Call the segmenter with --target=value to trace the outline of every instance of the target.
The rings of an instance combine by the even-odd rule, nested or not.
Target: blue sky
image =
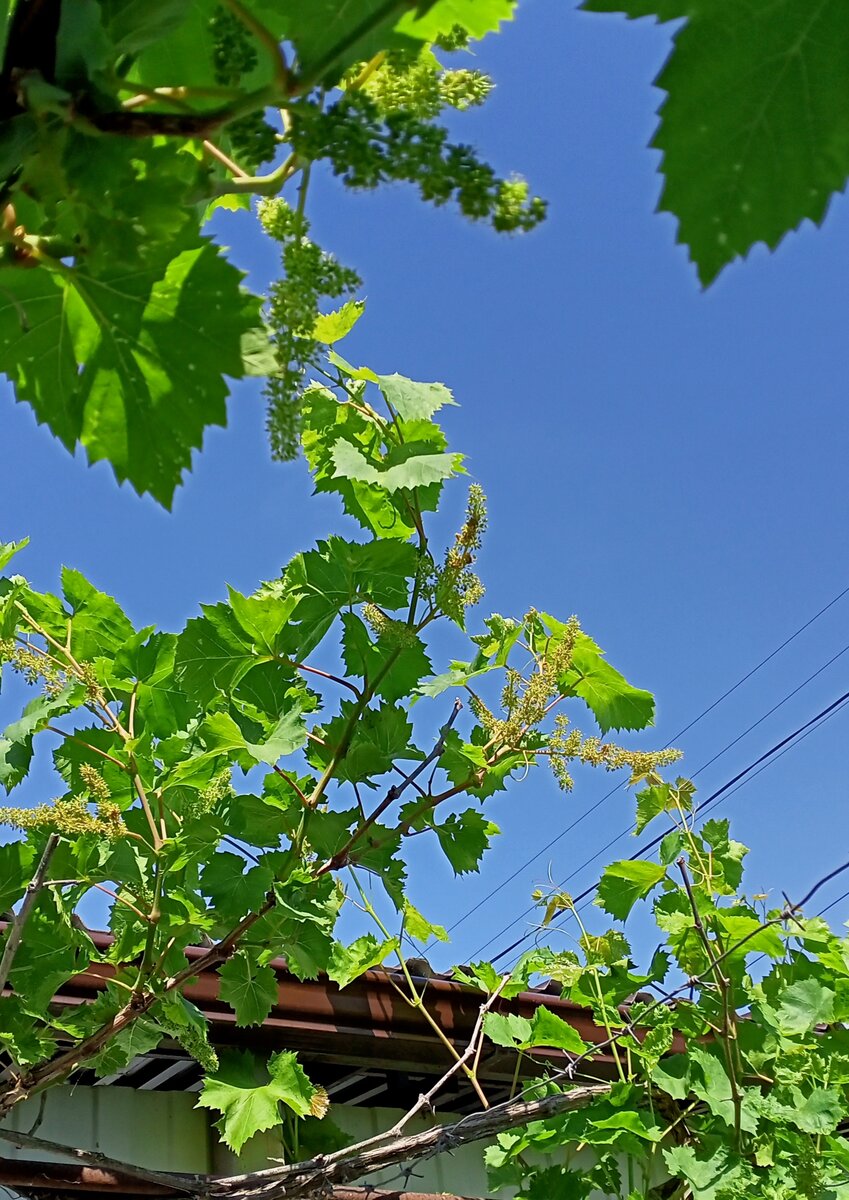
[[[669,48],[670,28],[575,12],[561,0],[522,0],[516,23],[479,47],[478,61],[498,82],[486,109],[464,117],[457,128],[503,171],[520,170],[550,202],[550,220],[529,237],[501,238],[444,210],[429,210],[404,188],[353,197],[319,174],[309,202],[317,239],[362,271],[369,306],[344,353],[377,369],[448,382],[462,406],[446,419],[449,435],[490,497],[490,529],[482,561],[487,610],[519,615],[532,604],[565,617],[574,611],[623,672],[658,695],[658,726],[638,744],[661,746],[849,583],[845,552],[847,451],[845,294],[849,268],[849,209],[837,198],[822,231],[804,228],[770,257],[761,247],[702,294],[670,217],[654,215],[660,185],[658,154],[647,149],[661,96],[651,85]],[[3,402],[2,538],[33,537],[21,567],[39,586],[56,586],[60,562],[77,566],[123,603],[134,620],[175,628],[229,582],[246,591],[275,574],[290,555],[339,525],[334,501],[312,497],[304,466],[269,463],[258,388],[246,384],[234,393],[228,431],[214,431],[171,515],[115,486],[108,468],[74,462],[6,391]],[[846,803],[846,709],[723,804],[738,837],[752,846],[750,888],[797,896],[846,855],[849,814]],[[449,925],[613,786],[609,777],[584,774],[570,797],[541,774],[499,798],[491,813],[504,832],[477,877],[454,882],[441,862],[422,862],[412,895],[431,917]],[[681,739],[685,772],[693,773],[849,643],[847,596]],[[631,820],[632,803],[622,790],[457,928],[453,959],[464,959],[526,909],[532,888],[564,877]],[[705,795],[848,688],[847,652],[696,778]],[[273,252],[246,218],[223,225],[226,239],[259,287],[274,273]],[[489,947],[492,953],[528,928],[526,917]],[[849,885],[838,880],[816,899],[825,905]],[[596,877],[589,867],[568,885],[579,891]],[[625,837],[608,857],[629,855],[636,843]],[[848,899],[829,914],[837,924],[849,917]]]

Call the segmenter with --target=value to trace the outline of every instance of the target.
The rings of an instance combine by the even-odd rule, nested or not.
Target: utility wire
[[[601,807],[604,803],[625,786],[623,782],[616,785],[598,799],[498,884],[446,929],[450,934],[477,912],[495,896]],[[680,739],[765,666],[821,617],[849,593],[849,586],[847,586],[768,654],[668,740],[665,749]],[[710,765],[756,726],[753,725],[700,768],[693,777]],[[772,709],[760,719],[764,720],[776,709]],[[425,948],[425,952],[436,943],[432,942]],[[785,700],[796,694],[792,692]],[[799,687],[804,687],[808,680]],[[830,664],[831,660],[820,671]]]
[[[735,785],[755,773],[760,773],[757,769],[783,751],[798,739],[802,740],[813,728],[831,717],[849,701],[849,690],[798,728],[775,744],[709,796],[697,809],[698,816],[702,816],[711,808],[716,807]],[[635,827],[633,823],[629,828],[619,833],[557,886],[563,887],[567,881],[593,862]],[[469,956],[473,959],[534,909],[532,905]],[[494,964],[515,950],[536,934],[533,930],[525,933],[491,959]],[[629,858],[629,862],[641,858],[660,844],[669,831],[665,831],[646,843]],[[598,885],[595,883],[573,898],[574,905],[594,894]]]
[[[849,650],[849,643],[781,699],[741,733],[697,769],[690,777],[694,779],[714,763],[797,694]],[[607,799],[622,787],[624,783],[612,789],[554,839],[534,858],[538,857],[595,810]],[[578,875],[628,832],[632,826],[618,834],[568,875],[564,883]],[[479,953],[534,910],[533,904],[521,913],[469,957],[473,960]],[[452,929],[520,873],[535,859],[531,859],[481,901],[450,928]]]

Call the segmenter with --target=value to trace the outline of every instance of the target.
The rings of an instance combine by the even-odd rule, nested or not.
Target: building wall
[[[47,1093],[37,1136],[62,1144],[101,1152],[122,1161],[164,1171],[229,1173],[253,1170],[273,1165],[270,1160],[281,1157],[280,1143],[272,1132],[258,1135],[247,1144],[239,1160],[219,1144],[211,1125],[214,1114],[196,1107],[197,1093],[137,1090],[125,1087],[95,1087],[58,1087]],[[396,1167],[361,1182],[433,1193],[450,1191],[468,1196],[487,1196],[481,1146],[470,1146],[416,1165],[407,1182]],[[332,1120],[357,1140],[368,1138],[392,1126],[402,1116],[400,1110],[338,1106],[331,1109]],[[18,1106],[4,1124],[11,1129],[30,1131],[40,1112],[40,1100],[34,1099]],[[0,1143],[0,1155],[9,1158],[55,1158],[59,1156],[15,1150],[11,1145]],[[413,1134],[429,1127],[433,1117],[411,1121],[404,1133]]]

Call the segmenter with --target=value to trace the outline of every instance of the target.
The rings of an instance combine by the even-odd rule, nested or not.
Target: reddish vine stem
[[[448,733],[456,720],[462,707],[462,703],[456,699],[450,716],[442,727],[432,750],[414,771],[404,777],[401,783],[391,785],[383,799],[359,827],[353,833],[346,844],[319,869],[319,875],[338,869],[348,863],[351,851],[380,817],[403,793],[408,786],[414,786],[417,777],[423,773],[431,763],[438,761],[444,751]]]

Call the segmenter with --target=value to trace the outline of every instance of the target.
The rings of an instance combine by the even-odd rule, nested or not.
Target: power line
[[[697,811],[700,816],[719,804],[731,789],[760,768],[786,748],[792,748],[790,744],[803,739],[814,727],[828,719],[849,701],[849,690],[840,697],[774,745],[709,796]],[[599,857],[636,826],[632,825],[618,834],[601,848],[595,855],[564,880],[560,887]],[[520,920],[535,909],[531,906],[471,955],[472,960]],[[534,931],[528,931],[490,960],[494,963],[505,957],[532,937]],[[629,862],[640,858],[658,846],[665,836],[664,832],[643,845],[629,858]],[[594,894],[597,888],[596,882],[572,899],[574,905]]]
[[[690,777],[694,779],[714,763],[803,689],[849,650],[849,644],[847,644],[737,736],[698,768]],[[553,839],[536,855],[493,890],[448,930],[453,929],[514,878],[537,858],[575,827],[625,784],[618,784]],[[578,875],[618,840],[629,832],[633,825],[619,834],[568,875],[564,883]],[[481,947],[468,957],[472,959],[535,909],[532,905],[510,922]]]
[[[821,910],[817,915],[822,916],[843,901],[849,898],[849,890],[847,890]]]
[[[472,916],[573,830],[594,813],[609,799],[624,786],[624,782],[616,785],[597,800],[498,884],[446,929],[450,934]],[[665,748],[676,742],[751,678],[836,604],[849,593],[849,586],[847,586],[768,654],[680,730],[669,739]],[[757,725],[753,725],[695,772],[693,777],[709,766]],[[772,709],[760,719],[764,720],[776,709]],[[794,690],[781,704],[793,696]],[[833,660],[819,669],[824,670]],[[429,949],[436,943],[432,942],[425,949]],[[799,687],[804,687],[809,679]]]

